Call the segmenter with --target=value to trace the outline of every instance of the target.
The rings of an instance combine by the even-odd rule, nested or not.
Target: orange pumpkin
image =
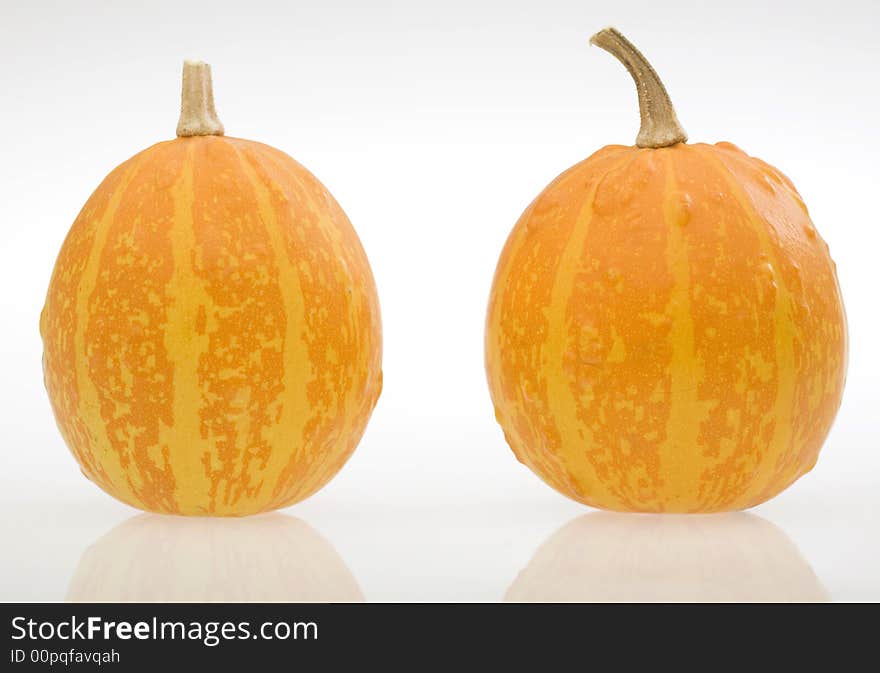
[[[626,64],[638,87],[642,124],[636,146],[607,146],[560,175],[531,203],[512,231],[498,263],[490,298],[485,341],[487,374],[496,415],[517,458],[560,492],[587,505],[615,510],[654,512],[706,512],[746,508],[771,498],[812,468],[841,401],[847,358],[845,316],[834,265],[793,184],[778,170],[727,143],[688,145],[663,85],[643,56],[614,29],[605,29],[591,39]]]
[[[178,138],[151,146],[112,171],[87,202],[67,236],[56,263],[41,320],[46,386],[61,433],[87,477],[119,500],[148,511],[196,515],[242,515],[284,507],[305,498],[326,484],[349,458],[361,436],[381,390],[381,329],[378,300],[369,264],[357,236],[337,202],[313,175],[283,152],[256,142],[226,137],[215,112],[208,65],[186,63]]]

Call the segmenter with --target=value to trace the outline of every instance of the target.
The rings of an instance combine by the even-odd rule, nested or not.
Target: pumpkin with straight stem
[[[261,143],[227,137],[215,113],[209,66],[188,61],[184,66],[181,113],[176,140],[157,143],[111,171],[81,210],[60,251],[41,318],[46,386],[60,431],[86,476],[117,499],[147,511],[193,515],[242,515],[285,507],[314,493],[335,475],[357,446],[381,390],[381,329],[378,300],[370,267],[357,235],[337,202],[312,174],[283,152]]]

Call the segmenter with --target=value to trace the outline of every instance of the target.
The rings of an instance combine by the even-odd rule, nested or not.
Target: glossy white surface
[[[874,2],[591,2],[582,0],[379,3],[197,2],[182,3],[5,3],[0,28],[3,139],[0,166],[0,362],[0,418],[0,600],[177,599],[475,600],[532,599],[880,600],[880,343],[877,185],[880,138],[877,127],[880,8]],[[745,515],[687,520],[593,514],[550,490],[515,461],[493,419],[482,367],[482,329],[489,283],[505,237],[524,207],[558,173],[607,143],[632,143],[638,127],[635,95],[626,72],[605,53],[587,46],[590,33],[614,23],[646,53],[662,76],[693,141],[730,141],[779,167],[796,183],[837,263],[851,329],[850,373],[842,409],[815,470],[774,500]],[[202,524],[140,514],[110,499],[81,476],[55,428],[41,379],[38,318],[55,255],[80,206],[109,170],[145,146],[174,136],[181,60],[185,58],[201,58],[213,64],[217,109],[229,133],[279,146],[310,168],[336,195],[361,236],[377,278],[385,329],[385,390],[359,450],[338,477],[315,497],[272,518]]]
[[[13,502],[3,498],[3,573],[0,577],[0,596],[5,600],[326,600],[413,601],[584,600],[767,600],[771,601],[880,600],[880,538],[876,519],[879,503],[876,488],[865,479],[850,478],[846,489],[834,486],[831,470],[818,471],[772,502],[747,513],[685,517],[617,514],[589,511],[556,495],[515,464],[502,489],[498,479],[487,481],[484,494],[477,478],[461,478],[444,469],[420,497],[385,484],[381,493],[368,493],[357,484],[374,480],[352,465],[329,487],[309,501],[280,513],[241,520],[190,519],[141,514],[112,501],[83,480],[80,488],[42,498],[21,495]],[[53,491],[53,485],[41,482],[40,490]]]

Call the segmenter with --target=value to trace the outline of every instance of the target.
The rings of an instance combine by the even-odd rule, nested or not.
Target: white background
[[[505,595],[556,598],[880,599],[880,486],[878,270],[878,85],[880,10],[875,2],[591,2],[587,0],[425,2],[3,2],[0,23],[0,223],[2,469],[0,473],[0,600],[127,598],[342,598],[376,600],[501,600]],[[777,166],[796,183],[837,263],[849,319],[852,356],[843,406],[816,468],[786,492],[747,515],[679,518],[592,514],[549,489],[512,457],[494,420],[483,371],[482,332],[490,280],[505,237],[525,206],[558,173],[607,143],[633,143],[638,123],[635,93],[626,71],[607,54],[586,44],[590,34],[610,23],[618,27],[643,50],[661,74],[692,141],[730,141]],[[182,59],[201,58],[213,64],[217,109],[230,135],[268,142],[300,160],[332,190],[356,227],[373,266],[383,310],[385,390],[358,451],[336,479],[311,499],[277,515],[234,523],[176,519],[141,515],[102,493],[82,477],[57,432],[42,383],[38,318],[56,254],[80,207],[107,172],[137,151],[175,134]],[[315,573],[308,563],[317,557],[333,559]],[[586,513],[563,534],[553,532]]]

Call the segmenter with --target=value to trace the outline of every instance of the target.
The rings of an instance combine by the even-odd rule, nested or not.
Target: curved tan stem
[[[626,67],[635,82],[637,88],[641,121],[641,126],[636,142],[638,147],[657,148],[670,146],[687,140],[687,135],[678,120],[675,111],[665,87],[656,72],[639,50],[614,28],[608,27],[592,36],[590,43],[599,47],[610,53]]]
[[[183,67],[181,102],[181,111],[177,129],[177,137],[184,137],[214,135],[224,135],[224,128],[217,115],[214,104],[210,66],[203,62],[186,60]]]

